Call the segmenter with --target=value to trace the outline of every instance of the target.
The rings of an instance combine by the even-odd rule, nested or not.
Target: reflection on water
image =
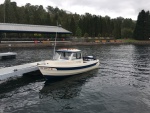
[[[65,78],[58,79],[57,77],[57,79],[53,79],[45,82],[45,84],[43,88],[41,89],[40,93],[40,97],[41,99],[50,96],[54,98],[67,99],[72,98],[78,96],[78,94],[79,94],[81,90],[81,86],[93,76],[96,75],[97,70],[94,70],[90,72],[77,75]]]
[[[42,77],[44,76],[41,76],[40,72],[36,71],[38,72],[32,73],[32,75],[26,75],[28,74],[21,76],[23,77],[17,78],[9,78],[11,79],[6,82],[1,83],[0,86],[0,99],[9,97],[10,96],[14,94],[8,92],[12,92],[19,87],[22,87],[30,83],[37,81],[39,81],[43,80],[41,81],[46,80]]]
[[[78,48],[83,50],[84,55],[95,55],[100,61],[100,68],[77,76],[73,76],[61,79],[52,79],[46,82],[42,75],[35,73],[34,76],[30,74],[28,76],[26,75],[20,78],[14,79],[0,85],[0,113],[39,113],[98,113],[149,113],[150,109],[150,45],[102,45],[98,46],[78,46]],[[48,59],[52,58],[52,48],[28,49],[13,49],[12,47],[11,51],[18,53],[17,58],[12,60],[6,60],[4,61],[0,60],[0,67],[5,66],[16,65],[31,62],[39,61],[44,59]],[[2,51],[5,52],[5,50]]]

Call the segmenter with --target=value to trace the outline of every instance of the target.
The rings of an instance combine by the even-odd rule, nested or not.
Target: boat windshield
[[[54,56],[53,57],[54,60],[60,59],[59,58],[60,55],[56,52]]]
[[[56,52],[54,58],[54,60],[62,59],[66,60],[70,60],[69,59],[72,53],[68,52]]]

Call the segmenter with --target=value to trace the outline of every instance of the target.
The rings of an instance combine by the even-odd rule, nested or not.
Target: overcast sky
[[[11,0],[12,2],[15,1],[19,7],[20,6],[24,5],[27,3],[31,3],[31,5],[42,5],[45,7],[50,6],[57,7],[61,9],[69,11],[73,13],[82,14],[88,13],[97,15],[106,16],[106,15],[112,18],[121,17],[119,16],[126,18],[132,18],[133,20],[137,20],[137,17],[139,13],[143,8],[145,11],[150,10],[150,0]],[[4,4],[4,0],[0,0],[1,5],[3,2]]]

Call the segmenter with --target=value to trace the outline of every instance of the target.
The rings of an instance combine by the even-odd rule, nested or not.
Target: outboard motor
[[[93,56],[85,56],[87,57],[83,57],[84,62],[85,61],[95,60],[97,59]]]

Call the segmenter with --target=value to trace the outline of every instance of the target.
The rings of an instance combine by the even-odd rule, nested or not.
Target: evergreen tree
[[[71,18],[70,27],[71,32],[72,30],[73,35],[75,35],[76,27],[75,21],[73,17]]]
[[[123,38],[121,36],[121,32],[122,26],[121,28],[123,19],[124,18],[120,17],[114,20],[114,25],[113,36],[118,39],[119,38]]]
[[[136,28],[134,29],[135,23],[132,19],[128,19],[120,18],[112,19],[108,16],[103,17],[99,15],[100,16],[89,14],[91,13],[86,13],[83,15],[73,14],[67,11],[62,10],[56,7],[48,6],[46,10],[44,9],[42,5],[38,6],[39,5],[32,5],[28,3],[24,6],[18,7],[16,3],[9,0],[5,0],[4,4],[0,4],[0,22],[4,23],[4,5],[5,7],[5,22],[10,23],[30,24],[47,25],[56,26],[57,22],[62,25],[62,27],[66,29],[72,31],[73,35],[82,36],[87,36],[87,33],[89,37],[96,37],[100,36],[103,37],[107,37],[112,36],[116,38],[126,38],[131,36],[131,31],[134,31],[134,37],[140,39],[139,36],[144,38],[142,39],[148,39],[150,31],[150,17],[149,12],[144,12],[146,11],[141,12],[139,16],[139,20],[137,22]],[[128,35],[125,34],[127,33]]]
[[[141,40],[145,40],[149,39],[149,38],[150,34],[149,36],[150,30],[150,16],[149,12],[150,11],[146,12],[143,10],[139,13],[136,25],[133,36],[134,39]]]
[[[83,36],[82,35],[82,32],[80,28],[79,27],[78,25],[76,32],[76,36],[79,37]]]

